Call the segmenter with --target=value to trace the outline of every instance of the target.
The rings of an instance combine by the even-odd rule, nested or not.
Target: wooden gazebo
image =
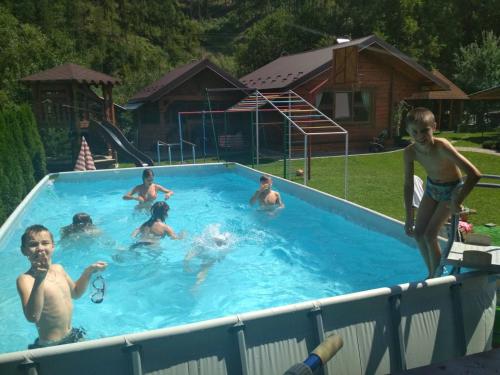
[[[79,147],[80,136],[83,129],[87,129],[89,125],[89,114],[94,113],[114,124],[116,123],[112,94],[113,85],[120,84],[120,80],[105,74],[72,63],[68,63],[22,78],[22,82],[31,86],[33,100],[33,110],[40,128],[51,128],[68,129],[72,142],[72,158],[76,157]],[[92,86],[102,88],[102,98],[92,90]]]
[[[405,99],[413,105],[421,105],[429,108],[435,113],[438,129],[443,130],[454,130],[462,120],[464,109],[464,101],[469,100],[469,96],[456,85],[436,69],[432,69],[432,74],[447,84],[449,88],[448,90],[432,91],[428,91],[415,93]]]

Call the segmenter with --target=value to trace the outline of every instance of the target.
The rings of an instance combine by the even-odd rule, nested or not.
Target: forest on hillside
[[[375,34],[416,60],[427,68],[437,68],[468,93],[500,85],[500,0],[198,0],[0,0],[0,109],[29,101],[30,93],[18,80],[23,77],[64,63],[71,62],[108,74],[122,80],[122,84],[114,90],[115,102],[124,103],[137,91],[175,67],[195,59],[207,57],[237,77],[241,76],[284,54],[290,54],[335,44],[337,37],[357,38]]]

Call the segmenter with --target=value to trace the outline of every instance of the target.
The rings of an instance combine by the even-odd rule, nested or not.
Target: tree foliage
[[[154,0],[142,1],[120,0],[0,0],[0,107],[28,101],[31,93],[18,80],[24,76],[68,62],[76,63],[121,79],[124,84],[115,88],[114,97],[118,103],[126,102],[132,95],[173,68],[194,58],[211,57],[231,73],[236,74],[248,73],[280,56],[334,44],[337,36],[357,38],[373,34],[378,35],[428,68],[437,68],[448,76],[461,75],[462,64],[454,64],[456,55],[462,53],[460,49],[473,43],[481,43],[483,32],[488,31],[498,37],[500,33],[500,7],[497,0],[226,0]]]
[[[25,106],[13,107],[6,110],[0,111],[0,187],[0,222],[3,222],[10,213],[14,210],[24,197],[42,177],[46,174],[44,149],[34,121],[34,117],[29,107]]]
[[[457,72],[455,75],[456,82],[468,93],[474,92],[491,87],[500,86],[500,36],[495,35],[492,31],[482,33],[482,39],[478,42],[474,42],[460,48],[459,52],[455,56],[455,63],[457,67]]]

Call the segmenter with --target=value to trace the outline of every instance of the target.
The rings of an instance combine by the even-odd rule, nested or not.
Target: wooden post
[[[441,129],[442,113],[442,100],[439,100],[439,113],[438,118],[437,129],[435,130],[439,130]]]
[[[452,130],[453,126],[453,103],[454,103],[453,99],[450,99],[449,118],[449,130]]]
[[[389,139],[393,139],[392,124],[393,119],[394,91],[394,69],[391,69],[389,91],[390,89],[389,96],[389,105],[388,112],[389,116],[388,123],[388,133]]]
[[[72,136],[71,142],[72,144],[72,163],[74,164],[78,156],[80,141],[79,116],[77,96],[78,88],[78,83],[75,81],[71,81],[71,95],[70,102],[74,110],[70,111],[71,115],[70,122],[69,128],[70,126],[70,133]]]

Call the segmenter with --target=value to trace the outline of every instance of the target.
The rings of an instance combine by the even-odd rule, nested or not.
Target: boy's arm
[[[448,142],[443,142],[443,148],[445,155],[461,169],[466,176],[464,183],[461,189],[458,189],[458,193],[453,195],[450,208],[453,213],[459,213],[461,205],[473,188],[481,178],[481,173],[470,161],[461,154]]]
[[[107,266],[107,262],[99,261],[87,267],[77,281],[73,283],[73,282],[67,273],[66,274],[67,279],[71,290],[71,295],[73,299],[77,299],[81,297],[87,288],[91,277],[93,273],[104,270]]]
[[[280,193],[276,192],[277,196],[277,204],[278,204],[280,208],[284,208],[285,206],[281,199],[281,197]]]
[[[24,314],[26,318],[29,322],[38,322],[43,311],[44,299],[44,281],[45,277],[34,279],[24,274],[18,277],[17,282],[17,289],[20,296]]]
[[[131,237],[135,237],[134,238],[140,233],[140,227],[137,228],[132,232]]]
[[[173,191],[166,188],[160,185],[156,184],[157,189],[164,193],[165,193],[165,199],[167,199],[175,193]]]
[[[413,199],[414,187],[413,183],[414,167],[414,162],[413,151],[410,144],[404,151],[404,199],[406,219],[405,222],[405,231],[407,235],[412,235],[413,231],[414,220]]]
[[[172,228],[165,224],[164,230],[167,235],[172,239],[176,240],[180,240],[184,238],[183,232],[181,232],[178,236],[172,229]]]
[[[255,191],[255,192],[250,199],[249,204],[250,202],[250,205],[256,204],[254,203],[257,201],[258,197],[261,192],[260,188],[259,190]]]
[[[132,200],[143,201],[142,197],[138,196],[134,196],[134,194],[136,194],[138,190],[138,186],[136,186],[130,191],[125,194],[122,198],[125,200]]]

